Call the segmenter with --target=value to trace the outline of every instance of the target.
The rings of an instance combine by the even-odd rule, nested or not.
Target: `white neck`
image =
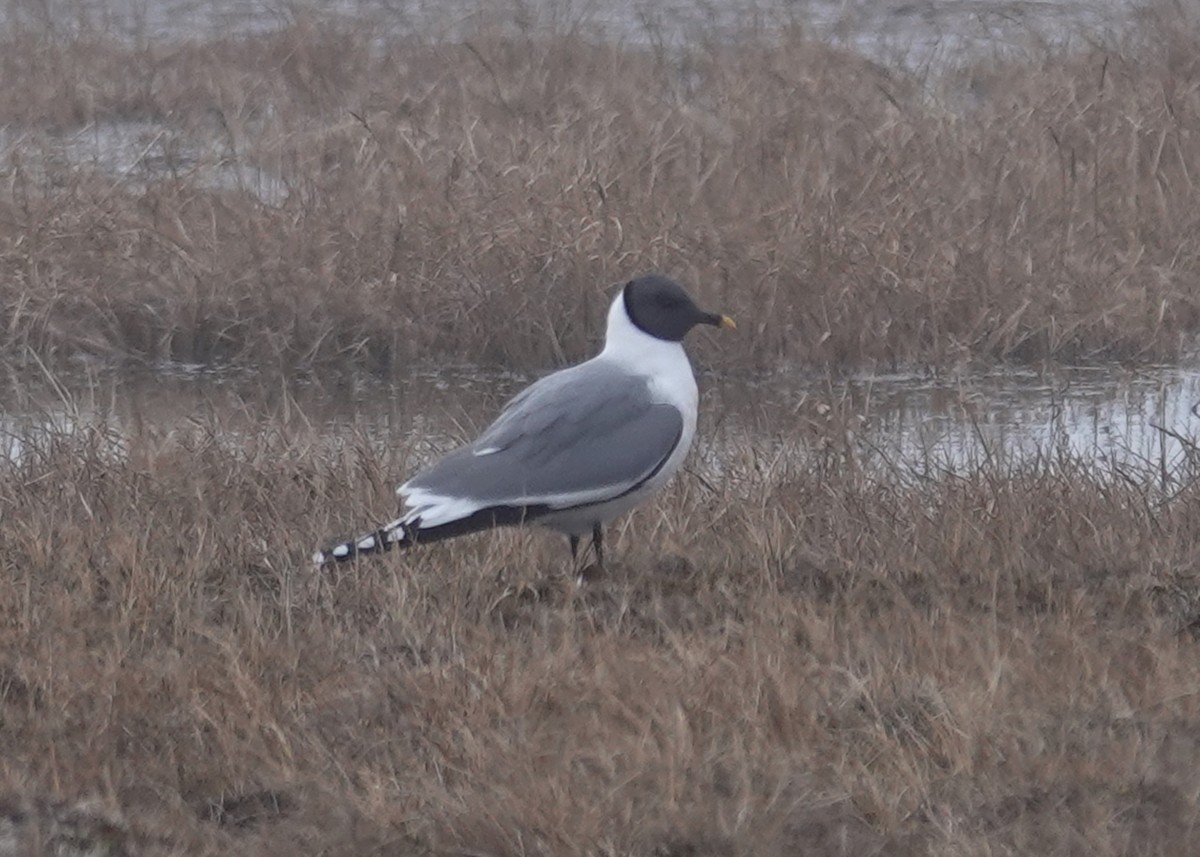
[[[609,310],[605,347],[595,360],[616,362],[626,371],[646,378],[654,400],[676,405],[684,416],[685,430],[689,443],[695,424],[697,401],[697,388],[691,365],[681,343],[656,338],[637,327],[629,317],[625,309],[623,297],[619,294]]]

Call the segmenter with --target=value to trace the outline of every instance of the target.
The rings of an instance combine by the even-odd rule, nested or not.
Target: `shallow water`
[[[83,168],[104,176],[128,192],[143,192],[158,181],[184,182],[194,188],[213,191],[236,190],[249,194],[268,207],[283,204],[288,192],[286,185],[263,166],[239,155],[230,143],[227,134],[215,126],[201,131],[179,128],[164,120],[102,120],[85,126],[47,132],[15,127],[0,127],[0,174],[6,173],[5,164],[15,173],[18,165],[25,176],[39,182],[53,181],[53,173],[64,167],[70,170]]]
[[[1016,55],[1033,45],[1090,40],[1122,30],[1134,15],[1132,0],[799,0],[730,0],[718,3],[701,0],[536,0],[519,4],[475,0],[341,0],[329,4],[265,3],[258,0],[47,0],[41,4],[0,4],[0,29],[28,26],[35,32],[96,32],[141,43],[201,40],[269,32],[310,19],[367,23],[380,38],[406,33],[433,41],[462,39],[485,20],[520,29],[572,32],[662,47],[733,33],[798,25],[818,39],[856,51],[881,63],[924,72],[977,56]],[[0,126],[0,175],[18,168],[48,182],[59,168],[91,170],[134,192],[160,181],[184,181],[201,190],[241,190],[269,207],[285,203],[290,189],[279,168],[238,151],[227,128],[214,116],[210,128],[178,127],[168,119],[108,119],[81,126],[52,130]]]
[[[705,377],[698,459],[713,467],[727,466],[741,449],[763,457],[831,455],[917,471],[957,470],[991,459],[1025,461],[1066,452],[1104,468],[1151,467],[1168,476],[1194,452],[1189,439],[1197,433],[1200,367],[1158,367],[1137,371],[1106,367],[1039,372],[1006,370],[960,375],[863,375],[841,380],[794,373]],[[508,3],[351,0],[313,6],[224,0],[49,0],[35,5],[9,4],[0,7],[0,27],[31,16],[61,29],[84,26],[145,40],[194,39],[277,30],[306,15],[370,20],[381,34],[408,30],[433,38],[453,38],[488,12],[523,26],[595,27],[617,37],[669,43],[738,27],[801,23],[815,35],[887,62],[926,65],[983,51],[1002,52],[1027,44],[1031,33],[1062,40],[1118,29],[1131,19],[1127,0],[757,0],[651,3],[644,0]],[[507,395],[530,379],[467,367],[421,372],[396,386],[358,380],[337,386],[273,386],[251,379],[175,370],[150,377],[110,376],[69,382],[61,394],[36,373],[9,383],[0,393],[0,455],[21,458],[29,436],[103,422],[117,437],[213,428],[227,443],[277,422],[300,421],[331,445],[366,436],[372,443],[411,447],[420,458],[482,427]],[[110,121],[51,133],[0,127],[0,160],[84,166],[136,187],[181,178],[201,187],[243,190],[270,206],[284,202],[288,187],[269,170],[238,157],[223,127],[176,129],[166,121]]]
[[[769,379],[727,387],[723,397],[736,401],[730,410],[758,449],[768,437],[785,446],[796,434],[807,436],[800,454],[811,454],[820,448],[842,451],[845,455],[893,469],[935,476],[987,465],[1003,466],[1071,460],[1102,469],[1169,474],[1177,472],[1195,452],[1194,438],[1200,435],[1200,366],[1151,367],[1134,370],[1111,366],[1061,369],[1043,372],[1011,369],[924,377],[917,375],[862,375],[841,381],[782,379],[778,384]]]
[[[720,0],[529,0],[525,2],[489,0],[340,0],[326,3],[249,0],[44,0],[36,4],[8,4],[0,7],[0,26],[51,22],[58,30],[85,29],[145,40],[201,39],[275,31],[301,20],[328,19],[367,22],[381,34],[407,33],[454,38],[482,21],[506,21],[520,27],[599,31],[624,39],[667,43],[749,27],[773,28],[783,23],[804,25],[820,38],[855,47],[884,61],[906,52],[925,62],[938,53],[1007,44],[1015,47],[1032,34],[1051,39],[1121,27],[1137,5],[1131,0]]]
[[[1200,366],[1128,370],[1117,367],[1069,368],[1044,373],[1016,370],[938,376],[865,374],[845,379],[794,373],[701,374],[701,422],[692,467],[699,472],[720,472],[729,468],[811,464],[815,459],[902,474],[938,477],[982,466],[1014,466],[1070,460],[1107,471],[1153,475],[1169,485],[1194,457],[1200,433]],[[488,423],[506,399],[535,376],[460,367],[420,371],[395,384],[357,378],[334,385],[268,382],[253,376],[217,375],[179,370],[153,375],[114,375],[49,383],[45,378],[11,379],[0,394],[0,454],[19,460],[33,439],[86,426],[103,426],[116,452],[130,440],[201,435],[234,449],[271,432],[303,436],[314,454],[364,442],[379,452],[398,451],[415,464],[470,437]]]

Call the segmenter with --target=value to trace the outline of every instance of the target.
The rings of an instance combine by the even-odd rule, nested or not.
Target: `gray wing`
[[[564,505],[598,502],[623,494],[655,473],[676,448],[683,431],[683,417],[675,406],[652,401],[646,381],[610,365],[588,363],[550,375],[530,386],[508,404],[494,423],[473,443],[452,452],[402,486],[401,493],[418,490],[446,497],[470,498],[486,505],[510,503]]]

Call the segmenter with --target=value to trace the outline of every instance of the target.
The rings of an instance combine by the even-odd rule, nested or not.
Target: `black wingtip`
[[[317,551],[313,556],[313,563],[319,568],[329,564],[348,561],[360,555],[367,555],[382,551],[386,552],[396,545],[405,545],[410,543],[405,525],[397,522],[370,533],[363,534],[352,540],[340,543],[322,551]]]

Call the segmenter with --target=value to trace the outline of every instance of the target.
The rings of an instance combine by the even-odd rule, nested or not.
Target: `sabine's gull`
[[[696,430],[698,393],[692,368],[681,342],[696,324],[734,328],[731,317],[702,311],[677,281],[652,273],[627,282],[610,305],[604,349],[592,359],[541,378],[509,401],[495,421],[474,441],[450,452],[413,476],[396,490],[403,502],[403,516],[368,533],[314,554],[316,565],[502,526],[535,523],[568,535],[573,559],[582,536],[590,533],[598,566],[603,567],[603,525],[639,504],[669,481],[686,456]]]

